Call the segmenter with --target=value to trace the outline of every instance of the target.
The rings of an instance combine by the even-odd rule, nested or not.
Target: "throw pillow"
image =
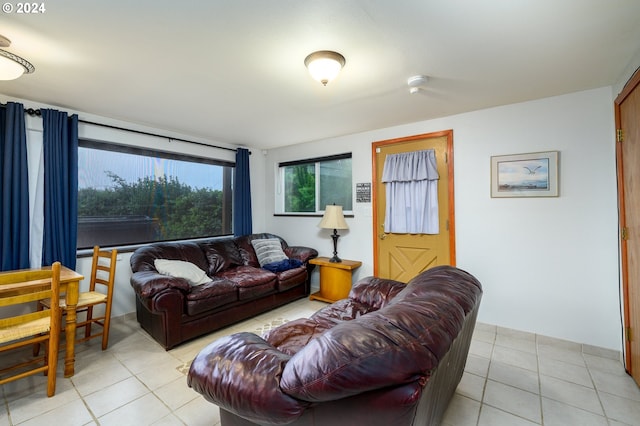
[[[288,258],[283,260],[263,265],[262,268],[270,271],[275,273],[284,271],[300,267],[303,263],[297,259],[290,259]]]
[[[196,265],[190,262],[177,260],[159,259],[155,259],[154,264],[158,272],[162,274],[184,279],[188,281],[190,285],[200,285],[211,281],[211,278],[208,277],[205,272]]]
[[[257,239],[250,241],[256,253],[260,266],[262,267],[267,264],[277,262],[288,258],[283,251],[280,240],[276,238],[269,239]]]

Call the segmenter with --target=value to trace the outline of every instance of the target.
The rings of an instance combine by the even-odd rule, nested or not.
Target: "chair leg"
[[[32,355],[35,357],[39,355],[40,349],[40,343],[34,343],[32,349]]]
[[[34,343],[33,347],[32,348],[32,353],[34,357],[39,355],[40,349],[40,343]],[[39,301],[37,304],[37,311],[41,311],[45,308],[43,306]]]
[[[93,306],[89,306],[86,311],[86,319],[85,317],[86,324],[84,325],[85,333],[84,332],[85,339],[89,338],[91,335],[92,321],[91,321],[93,317]]]
[[[49,398],[55,394],[56,386],[57,364],[58,359],[59,339],[49,339],[49,347],[46,361],[48,366],[47,376],[47,394]]]
[[[104,322],[103,320],[102,341],[102,349],[103,351],[107,349],[108,343],[110,324],[110,312],[108,312],[105,317]]]

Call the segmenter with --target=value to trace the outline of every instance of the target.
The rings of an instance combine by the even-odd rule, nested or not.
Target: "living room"
[[[604,84],[575,91],[557,88],[555,95],[539,97],[532,94],[528,100],[378,127],[375,122],[364,130],[265,148],[242,141],[236,144],[212,141],[214,145],[250,148],[251,185],[254,231],[278,234],[291,244],[313,247],[324,256],[331,256],[332,243],[328,232],[317,227],[320,216],[307,217],[275,215],[276,169],[280,162],[351,152],[353,164],[352,183],[372,183],[372,142],[443,131],[453,130],[456,257],[457,266],[474,274],[484,286],[484,294],[478,318],[479,322],[588,345],[622,353],[623,340],[617,194],[614,101],[640,64],[640,46],[637,42],[635,54],[615,65],[617,77]],[[541,152],[559,151],[559,196],[546,198],[491,198],[491,156]],[[362,266],[354,272],[354,280],[373,274],[373,207],[371,202],[355,202],[352,217],[346,217],[349,229],[340,231],[338,250],[342,258],[362,261]],[[80,124],[81,137],[164,150],[176,150],[233,161],[233,154],[225,150]],[[75,113],[88,120],[190,140],[198,138],[188,134],[98,114],[71,104],[60,105],[53,99],[46,101],[34,97],[13,95],[15,81],[0,83],[0,102],[22,102],[28,108],[54,107]],[[135,314],[134,294],[130,286],[129,253],[123,251],[119,258],[113,316],[117,318]],[[86,276],[91,267],[89,257],[79,257],[77,270]],[[37,118],[27,117],[28,131],[36,135],[42,128]],[[319,277],[315,271],[311,284],[317,285]],[[418,98],[410,98],[410,103],[420,102]],[[330,83],[325,89],[334,90]],[[320,84],[309,79],[309,84]]]

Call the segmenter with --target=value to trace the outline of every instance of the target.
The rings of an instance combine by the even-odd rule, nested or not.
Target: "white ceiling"
[[[490,107],[616,84],[640,48],[640,1],[636,0],[272,0],[183,1],[151,0],[56,0],[43,2],[47,10],[40,14],[0,13],[0,33],[13,41],[8,50],[33,62],[37,70],[16,80],[0,82],[0,93],[82,112],[118,119],[218,142],[250,146],[264,149],[386,127]],[[310,78],[302,61],[315,50],[335,50],[346,56],[346,65],[340,75],[326,87]],[[431,77],[427,88],[421,93],[409,95],[406,79],[420,73]]]

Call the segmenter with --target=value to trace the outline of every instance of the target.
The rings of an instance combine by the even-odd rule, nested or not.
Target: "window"
[[[117,246],[147,243],[157,241],[180,240],[231,234],[232,180],[233,163],[163,152],[153,151],[97,142],[80,141],[78,155],[78,250],[95,246]]]
[[[323,211],[326,205],[334,204],[343,206],[343,211],[352,211],[352,164],[351,153],[333,156],[280,163],[279,167],[279,176],[280,189],[277,194],[278,200],[278,213],[313,214]]]

